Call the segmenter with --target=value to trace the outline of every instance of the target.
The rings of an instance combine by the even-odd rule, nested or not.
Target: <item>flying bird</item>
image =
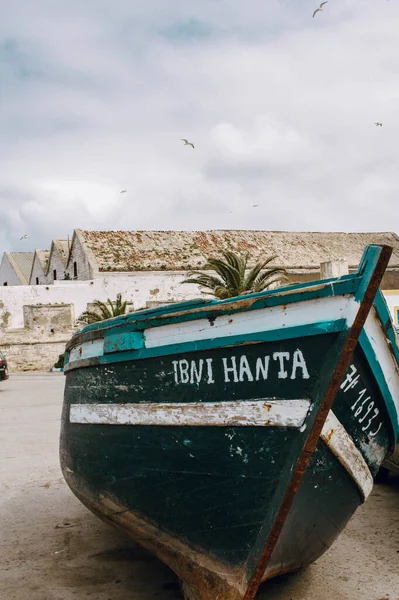
[[[376,125],[374,126],[381,127],[382,127],[382,123],[378,122],[374,123]]]
[[[317,13],[318,12],[322,12],[323,6],[328,3],[328,0],[321,2],[320,6],[314,11],[312,17],[314,18]]]
[[[127,190],[121,190],[120,193],[123,194],[127,192]]]
[[[183,138],[180,140],[183,141],[185,146],[190,146],[194,149],[195,148],[193,143],[188,141],[187,139]]]
[[[258,204],[254,204],[254,205],[251,206],[253,207],[258,207],[259,205]]]
[[[21,237],[20,236],[20,240],[23,240],[28,238],[28,235],[26,234],[24,235]]]

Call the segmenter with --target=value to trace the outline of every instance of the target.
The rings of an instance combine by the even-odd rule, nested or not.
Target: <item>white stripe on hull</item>
[[[264,398],[249,401],[189,403],[125,404],[75,404],[70,407],[70,423],[115,425],[190,426],[275,426],[295,428],[299,428],[304,424],[311,404],[310,400],[277,400]]]
[[[256,333],[290,328],[291,327],[312,325],[316,323],[346,319],[349,327],[352,323],[359,305],[351,296],[338,296],[298,302],[286,305],[282,305],[228,315],[221,315],[211,322],[205,318],[187,322],[161,326],[145,330],[145,348],[154,348],[166,345]]]
[[[396,425],[399,426],[399,366],[389,347],[389,343],[383,330],[375,308],[373,307],[368,316],[364,328],[364,330],[377,358],[379,364],[383,372],[384,378],[393,400],[396,409],[397,421]]]
[[[298,302],[287,305],[282,305],[256,310],[218,316],[214,322],[203,318],[192,321],[150,328],[144,331],[145,348],[154,348],[188,342],[227,337],[285,329],[298,326],[307,326],[325,322],[333,322],[340,319],[346,319],[347,327],[351,326],[358,308],[358,304],[352,296],[337,296]],[[69,359],[69,364],[86,358],[99,357],[104,354],[104,339],[99,339],[92,341],[84,342],[71,349]]]
[[[351,476],[358,486],[366,500],[373,488],[373,478],[367,464],[351,438],[343,426],[331,410],[322,429],[321,438],[326,444],[332,453],[336,456],[338,460]]]
[[[143,404],[74,404],[70,406],[70,422],[75,424],[153,426],[262,426],[299,428],[304,425],[311,404],[310,400],[275,400],[266,398],[257,400],[228,402]],[[366,462],[350,436],[331,410],[321,432],[321,438],[353,479],[366,500],[373,487],[373,478]]]
[[[69,363],[79,360],[81,360],[89,358],[102,356],[104,353],[104,339],[103,338],[91,341],[88,341],[78,345],[71,349],[69,359]]]

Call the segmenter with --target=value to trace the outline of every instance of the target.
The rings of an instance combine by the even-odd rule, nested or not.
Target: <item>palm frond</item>
[[[224,285],[223,280],[214,276],[205,273],[197,272],[189,273],[189,278],[183,281],[182,283],[192,283],[213,290],[215,287]]]
[[[261,272],[261,271],[265,269],[268,264],[278,257],[274,255],[262,261],[257,262],[252,268],[248,274],[245,280],[245,290],[250,290]]]
[[[204,268],[215,270],[222,279],[227,287],[231,287],[238,290],[240,288],[241,280],[240,271],[232,265],[231,265],[220,259],[214,258],[209,258]]]
[[[275,283],[285,281],[288,279],[285,273],[284,269],[275,268],[261,274],[253,284],[253,291],[258,292],[262,291],[268,288]]]
[[[100,321],[106,320],[116,316],[122,315],[126,313],[127,301],[122,301],[122,297],[119,293],[115,302],[112,301],[108,298],[106,302],[98,300],[93,301],[93,310],[88,310],[83,312],[78,319],[79,322],[90,324]]]
[[[264,290],[278,282],[287,280],[285,268],[277,267],[265,268],[278,257],[274,255],[256,263],[248,272],[249,253],[239,254],[228,250],[221,252],[222,258],[209,257],[206,263],[201,271],[193,271],[189,272],[188,277],[182,283],[189,283],[198,285],[210,291],[214,297],[221,299],[225,299],[241,295]],[[213,270],[216,275],[211,275],[203,271]]]

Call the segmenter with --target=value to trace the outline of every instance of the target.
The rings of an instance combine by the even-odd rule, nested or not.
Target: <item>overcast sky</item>
[[[75,229],[188,229],[235,228],[288,230],[399,231],[399,0],[332,0],[312,19],[317,3],[310,0],[110,0],[12,0],[0,20],[0,81],[1,91],[0,138],[0,252],[49,248],[52,238],[64,238]],[[182,136],[194,141],[195,149],[183,146]]]

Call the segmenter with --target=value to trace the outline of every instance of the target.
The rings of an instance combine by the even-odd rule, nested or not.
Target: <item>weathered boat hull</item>
[[[183,581],[188,596],[200,599],[240,600],[251,597],[255,572],[257,585],[270,576],[297,569],[317,559],[330,545],[371,490],[373,476],[395,439],[397,411],[373,361],[366,332],[334,384],[338,364],[345,352],[354,317],[349,292],[353,283],[350,278],[336,285],[333,299],[316,294],[293,304],[273,303],[274,294],[262,296],[263,306],[253,311],[246,298],[236,306],[222,304],[224,313],[207,316],[205,332],[201,311],[205,305],[181,309],[166,324],[132,317],[88,330],[70,342],[61,438],[61,466],[71,489],[93,512],[124,530],[169,565]],[[269,542],[295,475],[326,399],[334,393],[311,452],[299,477],[273,546]],[[395,374],[395,356],[387,356],[385,369]],[[149,319],[160,319],[159,310],[149,314]],[[372,318],[382,324],[376,308]],[[302,307],[311,312],[307,323]],[[270,556],[263,560],[268,543]]]

